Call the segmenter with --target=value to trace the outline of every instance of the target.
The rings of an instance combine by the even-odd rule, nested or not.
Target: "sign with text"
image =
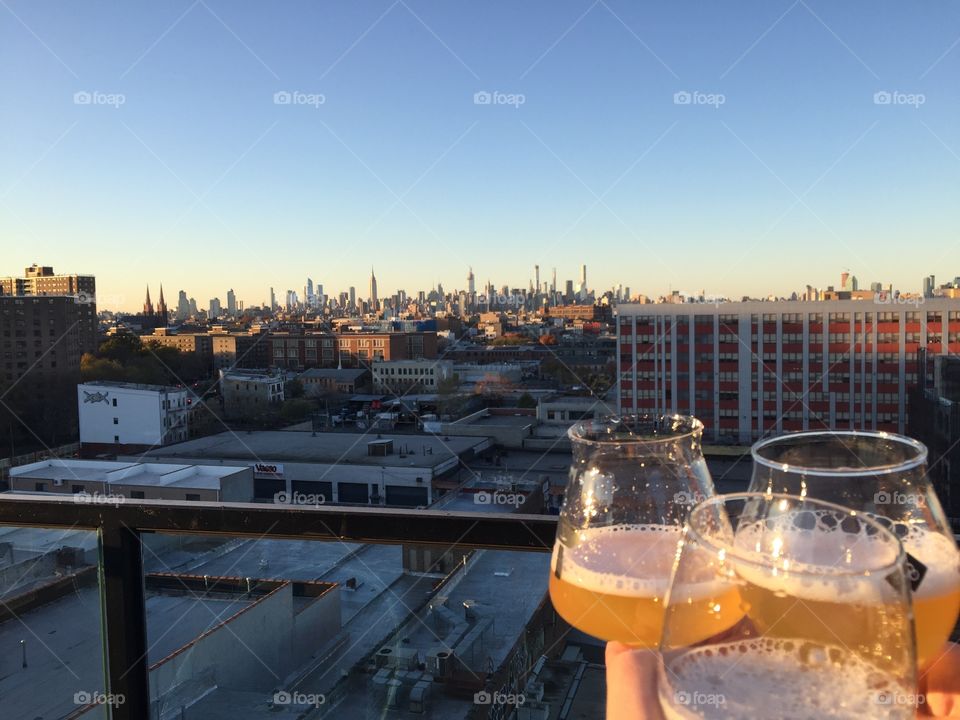
[[[283,464],[275,463],[256,463],[253,468],[253,474],[255,478],[262,479],[280,479],[284,477],[284,469]]]

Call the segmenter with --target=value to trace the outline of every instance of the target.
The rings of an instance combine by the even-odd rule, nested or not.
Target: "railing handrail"
[[[69,494],[2,493],[0,497],[0,525],[87,530],[124,528],[135,533],[146,532],[324,540],[377,544],[400,544],[457,545],[494,549],[548,552],[552,549],[557,523],[557,516],[512,513],[464,512],[422,509],[327,505],[307,505],[130,499],[107,496],[83,496],[84,502]]]

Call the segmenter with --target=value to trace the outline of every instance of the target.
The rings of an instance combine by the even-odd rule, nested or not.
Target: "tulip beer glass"
[[[883,432],[818,432],[790,434],[758,442],[753,448],[754,467],[750,490],[758,492],[785,493],[821,499],[869,514],[899,537],[904,545],[911,577],[912,597],[915,618],[918,661],[921,668],[935,659],[947,640],[960,612],[960,555],[945,515],[927,476],[927,451],[924,445],[907,437]]]
[[[603,640],[615,640],[637,647],[654,647],[660,639],[664,598],[684,520],[693,504],[715,493],[701,450],[702,423],[690,416],[628,415],[582,421],[567,431],[572,443],[573,460],[552,557],[549,585],[551,599],[558,613],[573,626]],[[704,627],[704,638],[711,633]]]
[[[903,547],[893,532],[868,515],[830,503],[783,494],[749,493],[711,497],[690,512],[666,602],[658,683],[661,706],[667,718],[739,719],[756,717],[896,720],[914,717],[916,668],[908,578]],[[725,614],[739,614],[743,619],[728,631],[705,640],[689,630]],[[714,604],[702,603],[702,597],[715,598]]]

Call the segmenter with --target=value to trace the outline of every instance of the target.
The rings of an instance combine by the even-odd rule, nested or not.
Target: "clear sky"
[[[144,285],[163,282],[169,302],[182,287],[202,306],[232,286],[249,305],[265,300],[269,288],[301,290],[308,274],[330,294],[354,285],[365,296],[370,265],[375,264],[381,293],[432,287],[463,288],[470,264],[478,280],[525,287],[537,262],[543,277],[576,278],[580,263],[587,263],[591,288],[622,284],[651,295],[678,289],[740,296],[836,284],[841,270],[915,291],[926,273],[945,280],[960,274],[958,211],[960,176],[960,4],[952,1],[904,2],[798,0],[628,2],[624,0],[486,1],[421,0],[88,2],[1,0],[0,5],[0,274],[17,273],[32,261],[97,275],[101,306],[135,308],[142,303]]]

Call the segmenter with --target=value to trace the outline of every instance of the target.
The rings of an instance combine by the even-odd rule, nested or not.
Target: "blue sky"
[[[778,293],[836,283],[841,270],[914,291],[929,272],[944,280],[960,274],[957,204],[960,174],[960,5],[954,2],[664,2],[584,1],[467,3],[416,0],[356,2],[84,2],[3,0],[0,7],[0,226],[5,274],[36,261],[97,275],[101,306],[138,307],[145,283],[164,285],[170,299],[183,287],[203,305],[232,286],[249,305],[266,299],[267,287],[301,289],[308,274],[330,294],[354,285],[365,295],[369,266],[375,264],[382,294],[399,288],[462,287],[471,264],[479,280],[525,287],[537,262],[543,277],[576,278],[580,263],[587,263],[592,288],[623,284],[650,295],[679,289],[736,295]],[[474,102],[482,92],[503,94],[488,104]],[[274,102],[282,92],[292,93],[289,105]]]

